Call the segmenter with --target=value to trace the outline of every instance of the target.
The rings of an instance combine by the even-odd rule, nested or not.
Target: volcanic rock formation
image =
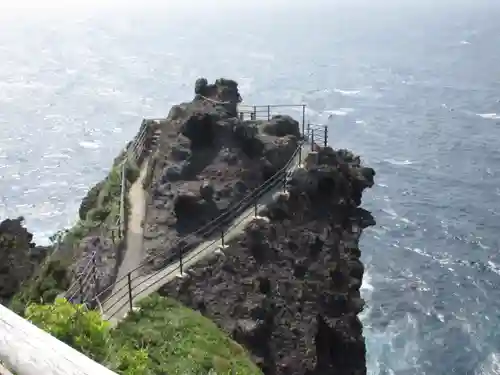
[[[185,242],[178,242],[186,235],[195,232],[212,220],[227,212],[228,208],[280,170],[291,158],[298,145],[300,134],[298,122],[287,116],[277,116],[268,121],[243,121],[236,116],[236,106],[241,100],[236,82],[222,78],[209,85],[205,79],[198,79],[195,88],[195,98],[190,102],[174,106],[166,119],[158,121],[154,124],[156,131],[161,133],[156,150],[149,163],[148,182],[145,188],[148,194],[148,203],[144,229],[146,257],[150,268],[158,269],[179,257],[179,252],[189,250],[213,232],[205,231]]]
[[[48,253],[49,248],[45,247],[36,247],[32,241],[33,235],[23,225],[24,218],[20,217],[16,219],[6,219],[0,223],[0,303],[7,304],[10,300],[19,290],[21,284],[30,278]]]
[[[360,257],[358,242],[363,228],[375,224],[372,215],[359,207],[363,190],[373,185],[374,171],[361,165],[359,158],[347,151],[325,148],[313,155],[316,162],[306,168],[297,169],[290,180],[287,193],[276,193],[274,202],[261,212],[248,226],[244,234],[221,253],[199,263],[188,272],[188,276],[163,287],[160,293],[176,298],[210,318],[250,350],[266,375],[285,374],[366,374],[365,348],[361,324],[357,316],[362,311],[364,303],[359,292],[364,270]]]

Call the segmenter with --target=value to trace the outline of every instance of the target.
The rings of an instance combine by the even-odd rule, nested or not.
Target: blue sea
[[[74,222],[81,199],[91,185],[105,176],[116,154],[136,132],[143,117],[165,116],[173,104],[192,98],[195,79],[204,75],[211,81],[221,76],[236,79],[246,104],[307,103],[310,122],[329,124],[331,146],[352,149],[377,171],[376,186],[364,195],[364,207],[372,211],[379,224],[365,232],[361,246],[367,271],[362,291],[368,305],[362,317],[367,341],[369,374],[383,375],[500,374],[500,20],[500,0],[383,1],[350,0],[257,0],[246,3],[224,0],[122,1],[20,1],[0,7],[0,217],[24,215],[38,242],[48,242],[48,235]]]

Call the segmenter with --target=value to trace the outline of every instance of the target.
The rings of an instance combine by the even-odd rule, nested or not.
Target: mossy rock
[[[125,171],[126,179],[130,184],[132,184],[139,178],[140,174],[140,170],[138,166],[134,163],[130,162],[128,163],[127,163]]]
[[[98,207],[90,210],[87,215],[87,219],[93,222],[104,222],[109,215],[110,215],[111,209],[108,207]]]
[[[98,203],[98,198],[105,183],[105,179],[95,185],[89,190],[87,194],[82,200],[79,210],[79,218],[84,221],[87,215],[87,214],[91,209],[96,207]]]

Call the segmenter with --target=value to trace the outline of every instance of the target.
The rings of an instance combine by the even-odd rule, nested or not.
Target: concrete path
[[[119,291],[124,290],[128,293],[127,274],[139,266],[143,258],[142,250],[143,234],[142,222],[145,214],[145,193],[143,187],[143,182],[147,172],[147,163],[144,163],[139,176],[130,188],[128,195],[130,205],[128,218],[127,233],[127,238],[124,258],[120,267],[117,278],[118,282],[114,286],[111,295],[122,295]],[[107,300],[102,307],[105,312],[111,305],[116,300],[112,298]],[[132,280],[138,274],[135,270],[131,276]],[[128,295],[127,293],[125,301],[128,301]]]
[[[137,253],[142,247],[142,228],[140,224],[144,215],[144,192],[142,188],[142,180],[145,174],[143,169],[137,182],[133,185],[129,194],[131,204],[138,207],[131,209],[131,216],[135,216],[134,221],[129,218],[128,236],[132,237],[127,243],[127,253],[120,271],[121,278],[127,275],[130,269],[137,267],[141,261]],[[165,268],[148,275],[140,275],[136,272],[132,272],[132,288],[133,304],[148,296],[175,278],[181,276],[178,262],[174,262]],[[130,309],[128,280],[126,278],[116,283],[111,295],[103,306],[105,312],[104,317],[111,322],[113,326],[125,317]],[[194,249],[184,255],[183,271],[222,247],[221,239],[215,241],[211,240],[202,243]],[[225,232],[225,242],[229,241],[242,233],[249,222],[254,218],[255,209],[253,205],[240,215]],[[260,199],[258,205],[258,211],[272,202],[274,194],[284,188],[279,184]],[[302,151],[302,161],[311,150],[310,144],[304,144]],[[136,183],[140,183],[140,192],[135,191],[132,200],[133,188]],[[297,155],[291,170],[296,168],[299,163],[299,156]],[[140,239],[133,237],[140,233]]]

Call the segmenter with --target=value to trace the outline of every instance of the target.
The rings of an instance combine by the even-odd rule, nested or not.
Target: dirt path
[[[136,201],[137,207],[131,209],[131,216],[135,216],[134,223],[130,218],[129,225],[129,234],[132,230],[132,237],[136,237],[137,233],[141,238],[130,239],[127,243],[127,253],[120,271],[121,275],[126,276],[129,270],[138,266],[142,259],[139,252],[130,251],[137,245],[140,250],[142,246],[142,232],[141,221],[144,214],[144,192],[142,188],[142,180],[144,176],[144,170],[136,183],[140,181],[139,190],[134,191],[132,186],[129,196],[133,194],[132,206]],[[156,291],[165,284],[180,276],[179,263],[175,262],[163,269],[147,275],[140,275],[134,272],[131,278],[132,295],[134,304]],[[128,281],[127,277],[117,283],[110,298],[106,302],[104,308],[107,312],[104,317],[114,325],[124,318],[130,309]],[[184,270],[185,270],[210,254],[221,248],[222,243],[220,239],[216,241],[205,241],[184,256]],[[250,207],[236,219],[225,234],[225,242],[229,241],[241,234],[246,226],[254,217],[255,207]],[[271,203],[275,193],[283,188],[279,185],[267,193],[259,200],[258,211]],[[309,144],[305,144],[302,151],[303,159],[311,149]],[[299,165],[299,158],[297,155],[295,162],[293,169]]]

